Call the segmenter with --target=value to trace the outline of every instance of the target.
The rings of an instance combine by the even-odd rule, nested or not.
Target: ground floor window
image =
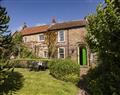
[[[60,47],[59,49],[58,47],[58,58],[65,58],[65,48],[64,47]]]
[[[48,52],[46,51],[44,51],[44,57],[47,58],[48,56]]]

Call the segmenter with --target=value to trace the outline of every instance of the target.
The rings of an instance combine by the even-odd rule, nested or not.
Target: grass
[[[23,87],[14,94],[12,95],[76,95],[78,91],[78,88],[73,84],[68,82],[64,82],[56,79],[52,77],[49,73],[49,70],[45,71],[33,72],[35,71],[28,71],[27,69],[23,69],[17,68],[14,70],[22,74],[24,78],[23,85],[24,83]]]

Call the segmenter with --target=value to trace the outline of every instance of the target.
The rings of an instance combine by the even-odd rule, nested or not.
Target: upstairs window
[[[44,34],[40,34],[39,37],[39,41],[44,41]]]
[[[58,42],[64,42],[65,38],[65,34],[63,30],[62,30],[58,32]]]
[[[63,47],[59,48],[58,49],[58,58],[65,58],[65,48]]]
[[[27,42],[27,37],[24,37],[23,40],[25,42]]]

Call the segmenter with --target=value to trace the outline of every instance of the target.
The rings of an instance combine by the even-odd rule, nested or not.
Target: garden
[[[16,60],[16,59],[14,60],[10,60],[12,61],[8,63],[11,63],[14,68],[13,68],[12,72],[7,72],[7,77],[4,82],[3,84],[2,82],[1,88],[2,88],[0,92],[1,92],[2,95],[6,94],[19,95],[75,95],[78,93],[79,89],[77,86],[77,85],[79,81],[80,76],[79,72],[80,68],[79,68],[80,66],[69,59],[61,60],[57,60],[39,59],[22,59]],[[35,67],[37,66],[33,66],[34,69],[31,70],[29,66],[30,62],[46,62],[47,60],[47,68],[43,69],[39,69]]]
[[[22,84],[23,84],[20,89],[15,92],[13,90],[14,94],[12,95],[76,95],[77,91],[78,93],[78,88],[73,84],[69,82],[65,82],[60,80],[58,80],[50,75],[50,74],[49,70],[36,72],[34,71],[28,71],[28,69],[19,68],[15,68],[15,70],[13,71],[20,73],[22,75],[23,79]]]
[[[12,37],[10,32],[8,30],[7,32],[9,19],[11,18],[7,15],[6,9],[0,6],[0,95],[55,95],[75,95],[77,94],[79,89],[78,89],[77,85],[81,76],[79,76],[80,66],[69,59],[62,60],[47,60],[48,62],[49,61],[46,69],[39,72],[33,69],[34,70],[29,70],[28,67],[28,60],[26,60],[25,59],[23,63],[22,61],[24,60],[14,60],[9,58],[14,54],[15,58],[15,59],[24,58],[22,59],[27,58],[31,59],[36,58],[35,60],[29,60],[30,61],[39,61],[35,55],[27,49],[27,48],[22,42],[20,35],[18,35],[14,37]],[[87,16],[87,21],[89,22],[87,26],[88,33],[86,39],[89,46],[92,51],[93,52],[97,52],[98,60],[99,58],[98,63],[96,67],[90,70],[87,75],[83,77],[85,88],[92,95],[120,95],[120,85],[118,85],[120,82],[120,27],[120,2],[117,0],[105,0],[105,3],[98,6],[96,10],[96,13],[91,15]],[[11,62],[11,60],[13,61],[15,62]],[[27,64],[23,64],[26,62]]]

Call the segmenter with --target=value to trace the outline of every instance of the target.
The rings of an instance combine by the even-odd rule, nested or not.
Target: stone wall
[[[86,29],[83,27],[79,28],[69,29],[65,29],[64,31],[65,35],[65,41],[63,42],[58,42],[58,35],[57,33],[57,37],[56,42],[57,42],[56,46],[57,48],[62,47],[66,48],[65,49],[65,58],[70,57],[76,62],[78,62],[78,46],[81,46],[79,45],[84,44],[85,48],[86,46],[87,52],[87,62],[89,65],[89,59],[90,51],[86,43],[85,38],[85,37],[87,33]],[[37,49],[36,54],[40,57],[44,57],[44,51],[48,52],[47,51],[47,46],[46,46],[44,41],[42,42],[39,41],[39,34],[36,34],[32,35],[24,36],[23,38],[24,42],[26,38],[26,42],[24,43],[31,43],[32,46],[30,47],[33,47],[33,51],[34,50],[36,46]],[[58,58],[58,49],[56,49],[56,53],[55,56],[56,54],[55,58]],[[57,31],[48,31],[51,32],[56,32],[58,33],[58,29]]]
[[[85,37],[87,33],[86,29],[83,27],[79,28],[69,29],[64,30],[65,36],[65,41],[63,42],[58,42],[58,38],[57,41],[57,48],[62,47],[66,48],[65,49],[65,58],[69,57],[76,62],[78,62],[78,46],[82,45],[81,44],[85,46],[87,50],[87,60],[88,66],[90,62],[89,59],[90,55],[90,51],[85,40]],[[56,59],[58,55],[59,54],[56,54]],[[59,51],[55,52],[58,53],[58,52]],[[56,32],[58,32],[57,30]]]
[[[45,41],[40,41],[39,38],[39,34],[35,34],[33,35],[28,35],[23,37],[23,42],[27,45],[29,49],[33,51],[37,56],[41,57],[45,57],[44,55],[44,51],[45,52],[49,51],[47,49],[47,45],[46,47]]]
[[[69,42],[69,54],[73,60],[77,61],[78,55],[78,51],[77,50],[79,42],[80,43],[84,43],[85,45],[85,36],[86,32],[85,28],[75,28],[77,29],[72,29],[68,30],[69,40],[68,44]]]

